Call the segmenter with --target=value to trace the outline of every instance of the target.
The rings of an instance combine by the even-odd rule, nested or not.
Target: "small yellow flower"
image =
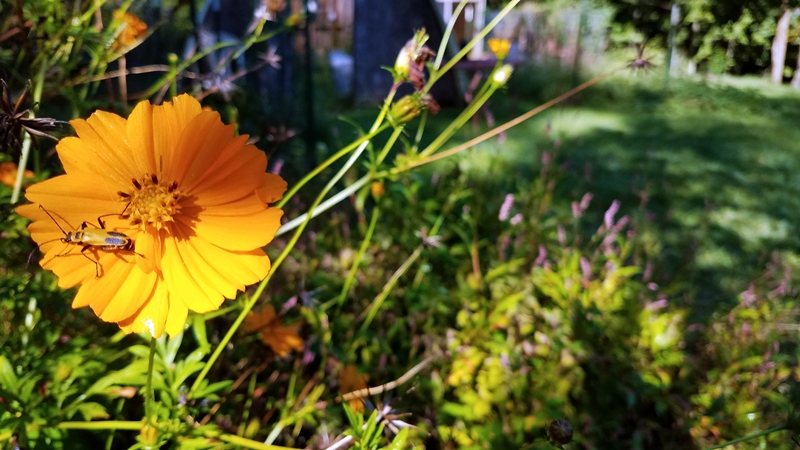
[[[510,50],[511,46],[511,42],[507,39],[492,38],[487,41],[490,51],[495,55],[498,60],[504,60],[507,56]]]
[[[66,174],[30,186],[25,197],[34,204],[17,207],[17,213],[33,221],[27,229],[44,254],[40,265],[57,274],[60,288],[80,287],[72,304],[74,308],[90,306],[101,320],[118,323],[124,331],[161,336],[165,330],[171,337],[183,331],[188,311],[203,313],[218,309],[225,298],[234,298],[239,290],[266,277],[271,264],[262,247],[269,243],[280,225],[281,210],[266,205],[282,196],[287,184],[276,175],[266,173],[267,155],[248,143],[248,135],[234,136],[234,125],[224,125],[216,112],[202,111],[198,101],[185,93],[158,107],[145,101],[138,104],[127,120],[110,112],[97,111],[87,120],[70,121],[79,136],[62,138],[56,148]],[[80,248],[60,241],[65,235],[40,206],[50,212],[66,231],[76,230],[83,221],[98,224],[97,216],[105,216],[106,229],[125,234],[133,243],[132,250],[104,249],[94,245],[82,253]]]
[[[295,324],[291,326],[284,326],[282,321],[276,314],[274,307],[271,305],[267,305],[258,312],[250,312],[243,323],[244,330],[247,332],[259,332],[263,342],[271,348],[275,354],[281,357],[285,356],[293,349],[300,352],[303,348],[303,340],[298,334],[299,324]]]
[[[147,25],[134,14],[118,10],[114,10],[113,15],[114,19],[121,22],[123,28],[117,37],[117,41],[115,42],[114,49],[117,50],[120,48],[128,47],[136,43],[139,38],[144,35],[147,29]]]
[[[18,171],[18,167],[15,163],[11,162],[4,162],[0,164],[0,183],[13,187],[15,184]],[[29,170],[25,170],[23,174],[23,179],[30,178],[34,177],[34,173]]]
[[[351,364],[347,364],[340,370],[339,377],[339,390],[340,394],[345,394],[367,388],[367,384],[369,377],[367,374],[358,374],[357,367]],[[348,402],[351,409],[356,412],[360,412],[364,409],[364,405],[362,399],[353,399]]]

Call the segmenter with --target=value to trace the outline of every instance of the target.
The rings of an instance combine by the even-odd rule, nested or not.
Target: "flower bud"
[[[573,435],[573,430],[569,422],[559,418],[551,423],[548,428],[548,435],[552,444],[559,446],[568,444],[572,441]]]
[[[492,77],[492,82],[495,88],[502,87],[507,82],[511,75],[513,71],[513,66],[506,64],[499,68],[495,71]]]
[[[377,199],[381,197],[385,192],[385,187],[382,182],[374,181],[371,185],[370,187],[372,196],[376,198]]]
[[[394,65],[394,73],[396,81],[400,81],[408,79],[410,71],[412,59],[412,55],[410,49],[405,45],[399,52]]]
[[[142,427],[140,431],[139,440],[142,444],[148,447],[151,447],[157,444],[159,439],[159,430],[150,424],[146,422]]]
[[[417,94],[411,94],[402,98],[393,104],[388,116],[388,120],[395,126],[404,125],[419,115],[427,106],[426,96],[422,96]]]
[[[294,13],[287,18],[285,22],[286,26],[292,28],[297,28],[302,26],[305,22],[305,15],[302,13]]]

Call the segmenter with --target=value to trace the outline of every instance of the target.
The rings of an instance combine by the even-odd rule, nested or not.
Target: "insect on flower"
[[[109,251],[127,251],[143,257],[145,257],[133,250],[133,241],[126,234],[119,232],[107,230],[101,215],[97,219],[98,225],[84,221],[78,230],[68,232],[62,227],[51,213],[43,206],[39,204],[39,208],[43,210],[54,222],[64,236],[58,240],[66,244],[70,244],[82,247],[80,254],[95,264],[96,278],[100,278],[100,267],[98,262],[85,253],[92,248]],[[58,257],[69,256],[72,248],[63,253],[56,255]],[[120,215],[124,215],[125,211],[129,207],[127,206]],[[115,216],[118,214],[109,214],[108,216]],[[54,241],[48,241],[41,244],[40,247],[48,242]],[[90,226],[95,228],[86,228]]]

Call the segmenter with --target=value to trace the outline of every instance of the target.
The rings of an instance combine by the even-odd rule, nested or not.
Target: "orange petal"
[[[281,199],[288,186],[286,181],[282,178],[280,176],[269,173],[264,173],[261,183],[256,190],[256,194],[261,201],[266,204],[276,202]]]
[[[140,176],[149,172],[146,158],[140,152],[132,150],[127,139],[128,133],[128,124],[126,120],[115,114],[103,111],[97,111],[88,118],[86,123],[91,127],[95,134],[90,137],[91,142],[98,151],[108,151],[112,153],[114,158],[128,165],[127,170],[133,174]],[[79,136],[84,139],[80,132]]]
[[[144,273],[149,273],[156,269],[160,269],[160,263],[163,255],[161,245],[162,240],[165,233],[148,227],[147,231],[138,234],[135,242],[136,260],[137,264]]]
[[[223,300],[222,295],[215,290],[211,290],[202,279],[196,280],[190,271],[177,245],[176,239],[166,239],[163,243],[164,255],[161,265],[164,278],[173,301],[180,301],[190,310],[197,312],[206,312],[216,310]]]
[[[189,164],[183,178],[177,178],[183,184],[189,185],[193,184],[195,179],[199,178],[206,174],[210,166],[219,158],[221,153],[234,138],[235,129],[234,125],[224,125],[218,113],[212,111],[202,113],[193,119],[185,129],[179,142],[176,156],[182,161]]]
[[[263,209],[263,205],[254,195],[249,197],[241,209],[232,204],[212,207],[197,213],[196,220],[192,220],[188,217],[178,216],[177,221],[182,224],[193,229],[197,234],[212,243],[228,250],[250,250],[264,246],[271,241],[280,225],[280,221],[283,211],[276,208]],[[253,211],[250,207],[254,202],[261,207]]]
[[[46,254],[39,263],[42,267],[55,273],[58,277],[58,286],[63,289],[67,289],[90,281],[95,279],[97,272],[100,268],[92,262],[80,254],[80,248],[69,244],[62,244],[64,248]],[[93,258],[97,261],[96,255],[92,255],[90,251],[88,256]],[[71,250],[73,253],[68,254],[65,253]]]
[[[191,239],[183,239],[179,238],[176,243],[178,251],[186,267],[192,278],[198,282],[207,292],[219,294],[214,305],[214,309],[218,308],[225,298],[234,298],[236,294],[237,288],[244,288],[233,281],[216,270],[220,268],[224,271],[224,263],[228,262],[231,258],[226,255],[220,255],[224,260],[215,262],[218,266],[210,265],[211,255],[198,252],[193,244],[202,239],[195,237]]]
[[[248,135],[242,135],[233,138],[228,142],[224,148],[220,150],[217,158],[209,167],[205,174],[195,178],[191,183],[184,183],[181,188],[186,192],[192,192],[208,178],[212,176],[220,175],[224,177],[228,175],[233,171],[229,168],[239,166],[238,160],[249,160],[253,158],[256,153],[263,153],[254,146],[246,144]]]
[[[84,263],[90,265],[93,275],[81,287],[73,301],[73,308],[88,306],[95,304],[92,308],[99,307],[105,308],[114,292],[104,291],[108,288],[121,285],[134,266],[130,255],[114,254],[107,252],[101,255],[95,250],[89,253],[98,263],[102,276],[98,278],[94,276],[95,266],[91,261]],[[87,261],[82,255],[77,254],[61,258],[53,258],[51,262],[47,262],[46,269],[55,271],[54,265],[67,260],[74,262]],[[43,268],[46,261],[42,260]],[[96,290],[99,285],[101,290]]]
[[[100,277],[89,281],[82,286],[73,303],[76,307],[88,304],[99,318],[110,322],[118,322],[127,318],[134,314],[152,294],[156,280],[156,273],[145,274],[130,261],[117,257],[108,258],[105,254],[100,260],[102,271]],[[88,301],[85,297],[91,297]]]
[[[173,337],[185,330],[184,329],[188,315],[188,309],[182,302],[176,301],[171,301],[169,311],[167,318],[165,329],[169,336]]]
[[[157,287],[151,296],[147,298],[141,308],[130,317],[118,323],[121,329],[127,333],[142,333],[151,335],[154,338],[158,338],[162,335],[171,310],[172,302],[167,289]],[[159,284],[163,284],[163,280],[159,280]],[[175,312],[180,314],[180,309]]]
[[[67,174],[76,174],[82,172],[87,172],[107,178],[120,187],[127,186],[134,174],[130,169],[132,164],[126,159],[121,159],[115,154],[109,150],[99,137],[94,139],[69,136],[60,140],[56,147],[58,155]],[[72,125],[84,136],[95,135],[94,131],[83,121],[71,121]],[[89,131],[81,131],[84,127]]]
[[[175,161],[178,142],[182,133],[190,121],[202,111],[200,104],[196,99],[187,94],[183,94],[172,99],[172,101],[153,108],[153,133],[155,156],[157,167],[167,182],[177,181],[171,171],[172,167],[179,162]]]
[[[145,273],[138,268],[138,266],[134,266],[127,277],[115,292],[101,291],[106,295],[112,295],[107,306],[102,313],[95,311],[99,317],[103,320],[111,322],[117,322],[129,318],[147,298],[151,297],[155,289],[158,276],[156,272]]]
[[[253,193],[261,183],[266,165],[266,156],[261,152],[250,153],[251,158],[236,158],[226,167],[230,170],[221,170],[208,177],[190,194],[194,196],[194,203],[201,206],[210,206],[224,204],[236,201]]]
[[[35,208],[23,210],[28,218],[36,220],[43,220],[52,221],[42,210],[38,213],[32,211],[38,209],[38,204],[43,205],[54,217],[66,232],[77,230],[84,221],[96,225],[98,216],[121,213],[125,206],[118,199],[116,194],[118,187],[105,178],[87,173],[75,173],[56,177],[31,186],[26,191],[26,198],[36,204]]]
[[[135,159],[137,160],[137,167],[142,167],[144,171],[140,172],[140,176],[148,174],[161,174],[157,169],[153,133],[153,108],[149,101],[143,101],[138,103],[129,116],[127,124],[127,139]]]

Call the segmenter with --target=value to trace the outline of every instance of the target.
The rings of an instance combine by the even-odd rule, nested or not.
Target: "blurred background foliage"
[[[520,66],[509,83],[452,141],[459,144],[573,87],[576,82],[638,56],[657,63],[655,70],[619,74],[564,104],[473,148],[460,157],[379,184],[316,219],[270,285],[258,308],[274,308],[280,326],[297,326],[303,343],[279,351],[266,336],[242,331],[230,345],[197,396],[186,399],[186,386],[203,365],[199,362],[228,329],[242,301],[227,302],[222,311],[194,317],[182,338],[158,343],[156,385],[169,429],[155,437],[146,430],[59,429],[61,421],[126,420],[141,418],[147,351],[140,336],[124,336],[85,310],[70,310],[73,292],[58,290],[53,275],[38,268],[37,250],[10,204],[13,182],[0,185],[0,446],[24,448],[126,448],[154,441],[190,448],[216,448],[208,438],[218,431],[295,448],[329,448],[346,429],[356,449],[410,443],[427,448],[554,448],[551,423],[566,418],[575,434],[567,448],[700,449],[772,428],[789,429],[755,438],[737,448],[793,449],[798,407],[798,241],[793,231],[800,218],[796,117],[800,114],[800,93],[757,77],[770,69],[777,24],[788,10],[788,60],[794,61],[798,40],[792,2],[686,0],[677,25],[670,25],[670,5],[634,0],[524,2],[494,32],[510,39]],[[270,167],[291,182],[368,127],[378,108],[357,108],[334,87],[334,71],[316,48],[313,79],[314,128],[301,104],[310,93],[304,83],[292,83],[284,109],[275,98],[273,70],[301,74],[307,63],[292,51],[302,53],[303,11],[286,2],[249,2],[272,14],[262,28],[251,27],[228,46],[223,39],[199,46],[203,1],[141,2],[20,0],[0,4],[0,71],[14,100],[32,83],[24,105],[40,117],[67,121],[100,108],[125,114],[137,98],[166,99],[172,90],[191,92],[254,138],[271,157]],[[52,140],[39,136],[32,144],[25,184],[61,173]],[[391,392],[342,405],[334,399],[341,393],[395,381],[421,361],[428,361],[419,376]],[[448,109],[427,117],[423,147],[443,131],[459,111]],[[304,211],[324,178],[285,206],[288,219]],[[148,27],[125,42],[126,18],[119,11],[136,14]],[[670,41],[675,44],[674,71],[700,75],[663,80]],[[22,142],[4,145],[0,163],[18,162]],[[380,430],[369,427],[378,411],[389,418]],[[274,257],[287,242],[283,235],[267,249]],[[357,166],[346,178],[345,186],[365,171]],[[54,136],[70,135],[70,127],[59,123]],[[796,71],[782,68],[780,81],[790,81]],[[121,69],[146,72],[119,77]],[[417,427],[397,433],[407,422]],[[509,2],[487,2],[491,9]]]

